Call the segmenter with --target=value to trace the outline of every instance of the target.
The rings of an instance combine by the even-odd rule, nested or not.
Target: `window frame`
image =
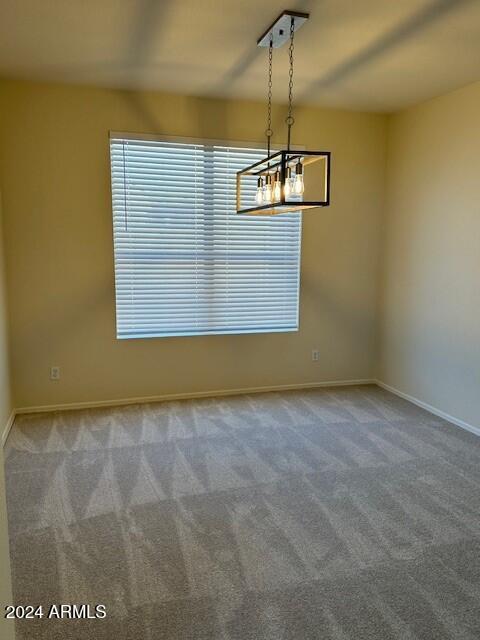
[[[200,145],[208,147],[213,147],[217,146],[224,147],[265,150],[265,143],[256,141],[244,141],[190,137],[161,134],[127,132],[112,130],[109,133],[109,168],[112,222],[113,266],[114,274],[115,306],[115,331],[117,340],[129,340],[160,339],[182,337],[200,337],[230,335],[245,335],[283,333],[297,333],[300,329],[300,303],[302,239],[302,212],[299,213],[300,217],[298,244],[298,268],[296,288],[296,326],[292,327],[245,329],[217,329],[210,331],[180,331],[176,333],[156,333],[141,335],[119,335],[117,301],[117,279],[115,253],[115,234],[114,207],[112,185],[112,167],[111,144],[112,139],[121,140],[145,141]],[[302,151],[306,147],[299,145],[291,145],[292,150]],[[272,152],[283,148],[281,144],[271,146]]]

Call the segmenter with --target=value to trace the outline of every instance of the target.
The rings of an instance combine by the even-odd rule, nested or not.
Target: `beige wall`
[[[302,251],[301,328],[298,333],[116,341],[108,145],[108,131],[156,132],[173,135],[252,141],[262,139],[264,104],[5,81],[0,84],[0,182],[3,192],[5,247],[14,405],[19,407],[226,389],[374,377],[475,426],[480,426],[480,184],[478,173],[480,82],[391,117],[381,116],[311,108],[299,110],[293,141],[333,151],[332,205],[328,210],[304,214]],[[5,425],[11,409],[3,277],[0,272],[0,427]],[[3,602],[11,600],[3,477],[0,472],[0,596]],[[60,365],[63,377],[58,383],[49,381],[49,366]],[[13,629],[0,618],[0,636],[6,639]],[[274,109],[275,130],[280,130],[284,110]],[[310,350],[320,349],[320,363],[311,363]]]
[[[8,537],[3,458],[3,453],[0,439],[0,637],[4,640],[13,639],[14,635],[13,623],[4,619],[4,605],[12,603],[10,572],[9,547]],[[9,370],[9,359],[7,342],[6,301],[4,285],[2,222],[1,194],[0,195],[0,433],[2,434],[9,419],[12,408],[11,404]]]
[[[4,81],[0,86],[0,183],[3,187],[11,328],[12,370],[16,407],[32,406],[152,395],[374,377],[379,235],[383,204],[386,116],[309,108],[297,111],[293,142],[333,151],[332,207],[304,215],[301,284],[301,328],[298,333],[178,338],[116,341],[115,320],[111,210],[109,178],[108,131],[157,132],[174,135],[250,141],[262,139],[266,106],[260,103],[232,102],[156,94],[137,94],[118,91]],[[49,381],[49,366],[60,365],[63,378],[58,382]],[[274,111],[275,131],[283,131],[284,109]],[[318,347],[321,361],[312,364],[310,353]]]
[[[2,194],[0,190],[0,438],[4,433],[4,429],[10,417],[12,410],[12,399],[10,378],[8,331],[7,297],[5,287],[4,244],[5,246],[2,200]]]
[[[474,426],[480,427],[480,128],[480,82],[393,116],[389,126],[386,218],[385,223],[380,353],[380,378],[388,384]]]

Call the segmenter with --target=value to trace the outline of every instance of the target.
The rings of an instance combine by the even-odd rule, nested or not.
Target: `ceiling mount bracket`
[[[304,13],[292,11],[284,11],[264,33],[257,41],[257,45],[261,47],[269,47],[271,41],[274,48],[278,48],[282,46],[290,39],[290,29],[292,18],[294,22],[294,31],[297,31],[306,21],[309,17],[309,13]]]

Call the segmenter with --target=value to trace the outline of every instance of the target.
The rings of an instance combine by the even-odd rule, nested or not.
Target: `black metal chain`
[[[295,21],[294,17],[291,18],[290,33],[289,56],[290,63],[289,74],[288,105],[288,114],[285,121],[287,125],[288,134],[287,139],[287,150],[290,151],[291,129],[295,121],[293,115],[293,85],[294,63],[294,41]]]
[[[273,35],[271,35],[269,47],[269,60],[268,83],[268,96],[267,119],[267,128],[265,132],[267,139],[268,158],[270,157],[271,145],[271,138],[273,134],[273,131],[271,127],[272,119],[272,77],[273,55]]]

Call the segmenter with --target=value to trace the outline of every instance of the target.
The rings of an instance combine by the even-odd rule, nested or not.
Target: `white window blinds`
[[[298,327],[299,269],[301,219],[299,213],[272,217],[245,217],[236,215],[236,171],[264,157],[264,150],[199,143],[169,142],[159,140],[110,137],[116,296],[117,337],[121,338],[257,332],[295,331]],[[256,182],[252,181],[251,198],[254,203]]]

